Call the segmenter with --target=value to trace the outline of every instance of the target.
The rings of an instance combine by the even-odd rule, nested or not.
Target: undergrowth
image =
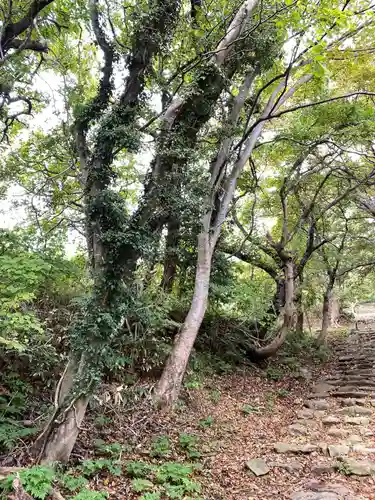
[[[89,480],[104,473],[118,476],[125,474],[129,481],[133,492],[141,494],[140,499],[147,500],[160,498],[181,499],[198,499],[201,488],[201,484],[193,478],[194,472],[201,470],[201,464],[196,464],[173,462],[167,462],[160,464],[152,464],[142,461],[130,461],[123,463],[118,460],[102,459],[85,460],[77,466],[62,473],[58,468],[42,466],[35,466],[23,470],[16,475],[11,475],[0,481],[0,491],[1,499],[6,499],[13,490],[13,481],[18,477],[22,487],[25,491],[37,499],[44,500],[50,495],[54,488],[67,494],[71,499],[80,500],[101,500],[110,497],[107,491],[93,491],[88,488]]]

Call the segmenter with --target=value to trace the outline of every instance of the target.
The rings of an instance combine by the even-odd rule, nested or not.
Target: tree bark
[[[283,324],[278,334],[270,344],[262,348],[255,349],[251,355],[254,359],[259,360],[268,358],[276,354],[277,352],[284,343],[288,333],[293,326],[294,322],[294,282],[293,261],[291,259],[286,262],[284,267],[285,283],[285,302],[283,318]]]
[[[174,281],[176,276],[178,260],[178,253],[179,230],[180,226],[177,217],[172,216],[168,223],[165,254],[163,275],[161,287],[167,292],[171,292],[173,288]]]
[[[67,462],[77,439],[90,397],[89,395],[82,395],[76,398],[72,398],[70,403],[66,408],[64,405],[67,401],[72,390],[75,377],[81,373],[84,368],[84,358],[77,364],[72,358],[68,363],[60,380],[57,386],[55,394],[55,410],[47,426],[37,439],[34,446],[34,450],[38,456],[38,460],[42,463],[63,462]]]
[[[301,334],[303,334],[304,328],[304,313],[302,307],[302,305],[300,301],[298,301],[297,304],[297,314],[296,329],[296,333]]]
[[[273,307],[276,314],[277,315],[279,315],[282,309],[285,305],[285,277],[281,278],[277,277],[276,282],[276,291],[273,300]]]
[[[303,297],[302,292],[303,276],[301,271],[299,278],[298,288],[296,294],[295,300],[297,317],[296,320],[296,333],[299,334],[303,334],[304,326],[304,316],[302,300]]]
[[[176,400],[179,394],[183,378],[191,351],[206,311],[208,299],[212,257],[208,232],[202,232],[198,238],[198,254],[196,274],[195,287],[191,306],[180,332],[176,337],[171,354],[168,359],[160,379],[155,388],[155,399],[160,406],[168,406]]]
[[[326,338],[328,329],[330,325],[331,300],[332,296],[332,288],[328,287],[324,295],[323,301],[322,318],[322,328],[317,341],[320,346],[326,343]]]

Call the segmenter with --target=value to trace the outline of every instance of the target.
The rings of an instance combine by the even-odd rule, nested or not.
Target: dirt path
[[[298,361],[298,356],[283,359],[283,365],[272,362],[267,369],[233,373],[202,379],[202,386],[195,381],[185,393],[177,409],[170,413],[132,414],[128,421],[120,412],[117,421],[113,420],[100,437],[107,441],[127,442],[127,435],[134,434],[136,445],[132,452],[122,456],[122,460],[141,460],[151,463],[199,461],[203,469],[193,477],[202,484],[202,494],[198,497],[213,500],[255,500],[272,499],[305,500],[375,500],[375,428],[373,419],[375,407],[375,331],[369,330],[354,333],[336,342],[334,359],[325,365],[292,366]],[[124,474],[108,483],[107,490],[113,499],[135,499],[140,497],[132,491],[131,482]],[[179,446],[182,433],[194,437],[200,457],[192,459]],[[166,435],[171,443],[164,457],[155,458],[152,454],[153,442]],[[86,440],[85,449],[90,451],[93,447]],[[149,423],[146,428],[139,424],[146,419]],[[98,438],[97,433],[91,432],[91,438]],[[283,372],[281,367],[288,365],[289,369]],[[103,488],[103,481],[94,486]]]
[[[280,382],[269,382],[262,377],[226,378],[218,384],[223,390],[222,398],[216,409],[209,405],[204,411],[204,400],[197,404],[197,411],[202,415],[212,414],[215,425],[207,431],[203,438],[213,458],[206,457],[206,468],[210,482],[206,489],[209,498],[235,499],[239,500],[284,498],[296,500],[375,499],[375,451],[374,430],[375,382],[375,331],[362,331],[354,333],[336,345],[337,359],[326,367],[327,373],[312,372],[311,382],[288,377]]]

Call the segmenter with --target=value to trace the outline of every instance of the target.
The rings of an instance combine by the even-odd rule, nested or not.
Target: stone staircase
[[[375,475],[375,447],[374,434],[372,428],[375,406],[375,330],[353,331],[347,341],[337,348],[339,356],[335,370],[329,375],[318,381],[305,403],[306,409],[299,412],[296,422],[289,427],[289,431],[292,436],[304,436],[308,442],[300,445],[303,453],[317,452],[316,461],[311,468],[318,474],[329,473],[338,470],[344,474],[362,476]],[[350,490],[342,486],[319,482],[308,484],[304,489],[292,495],[293,500],[324,500],[364,498],[354,496]],[[318,442],[323,427],[327,438],[327,442]],[[280,443],[275,445],[276,451],[280,447]],[[292,450],[285,453],[295,452]]]
[[[372,496],[358,496],[345,483],[345,476],[363,476],[362,481],[368,476],[375,476],[375,429],[374,425],[375,403],[375,330],[352,331],[346,341],[337,347],[338,359],[329,375],[317,381],[310,394],[306,395],[303,408],[298,411],[295,419],[288,428],[288,437],[284,442],[274,443],[273,450],[280,460],[263,462],[268,470],[273,467],[283,468],[289,472],[303,470],[310,479],[291,494],[291,500],[344,500],[375,499],[375,486]],[[338,481],[330,482],[330,476],[339,477]]]

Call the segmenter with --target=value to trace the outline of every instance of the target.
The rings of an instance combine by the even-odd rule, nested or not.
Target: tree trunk
[[[294,282],[293,263],[291,259],[286,262],[284,267],[285,283],[285,302],[283,318],[283,324],[278,334],[270,344],[262,348],[255,349],[251,355],[256,360],[266,359],[276,354],[276,353],[284,343],[288,333],[293,326],[294,320]]]
[[[55,394],[55,410],[48,424],[42,433],[37,439],[34,446],[40,462],[44,463],[61,462],[67,462],[74,446],[84,418],[90,395],[83,395],[77,398],[70,394],[73,385],[74,379],[83,370],[84,360],[77,364],[74,360],[70,360],[57,386]]]
[[[296,329],[296,333],[301,334],[303,334],[304,328],[304,313],[302,308],[302,304],[299,302],[297,305],[298,309],[297,310],[297,316]]]
[[[81,423],[83,422],[90,396],[86,395],[76,400],[73,406],[66,414],[62,423],[56,426],[52,423],[53,428],[49,438],[44,448],[41,458],[41,463],[63,462],[64,463],[68,462],[79,433],[81,429]]]
[[[171,292],[173,288],[174,281],[176,276],[178,260],[178,256],[179,224],[177,217],[172,216],[171,220],[168,223],[168,231],[166,241],[166,246],[164,262],[164,266],[162,282],[161,287],[167,292]]]
[[[168,406],[175,402],[178,397],[186,367],[197,335],[206,311],[208,298],[210,277],[212,258],[212,251],[210,247],[209,234],[203,231],[198,238],[198,254],[194,293],[190,309],[181,330],[177,336],[171,353],[167,361],[160,379],[155,389],[155,399],[160,406]]]
[[[279,315],[281,311],[285,304],[285,279],[284,277],[280,278],[278,277],[276,281],[276,291],[273,300],[273,305],[276,315]]]
[[[304,316],[302,300],[303,295],[302,294],[302,290],[303,278],[302,273],[299,278],[298,289],[296,295],[295,302],[297,315],[296,322],[296,333],[299,334],[303,334],[304,326]]]
[[[322,328],[317,340],[318,344],[321,345],[326,343],[326,338],[328,329],[330,325],[330,311],[331,307],[332,289],[327,288],[326,292],[324,295],[323,303],[322,318]]]

